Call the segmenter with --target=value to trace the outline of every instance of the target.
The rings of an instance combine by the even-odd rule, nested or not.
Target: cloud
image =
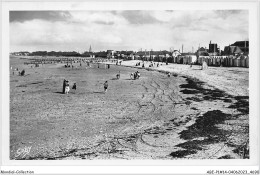
[[[9,19],[10,22],[22,22],[30,20],[39,19],[46,20],[57,21],[61,21],[66,20],[71,17],[70,13],[67,11],[10,11],[9,14],[10,18]]]
[[[173,12],[175,11],[152,11],[152,13],[151,13],[155,19],[163,22],[168,22],[172,19],[173,19],[174,16]]]
[[[97,24],[109,25],[113,25],[115,23],[111,21],[110,22],[98,21],[93,21]]]
[[[153,15],[152,16],[150,11],[131,10],[127,10],[129,11],[121,11],[119,14],[123,16],[126,19],[132,24],[140,24],[138,25],[146,24],[150,24],[159,23],[160,21],[156,19]]]
[[[225,19],[230,16],[233,15],[240,14],[238,13],[243,13],[243,10],[216,10],[215,13],[222,18]]]
[[[114,13],[112,12],[114,11],[72,11],[70,13],[72,17],[69,21],[71,22],[75,22],[83,24],[90,24],[94,23],[107,25],[118,24],[124,25],[129,23],[122,17],[121,16]]]
[[[103,43],[113,44],[117,44],[122,42],[122,41],[121,37],[118,36],[114,34],[105,34],[107,35],[103,35],[102,37],[99,37],[99,41]]]
[[[95,51],[111,49],[116,50],[135,50],[144,49],[163,50],[171,48],[180,49],[183,43],[185,51],[191,51],[192,47],[196,48],[199,44],[207,47],[210,40],[215,43],[218,43],[222,48],[226,45],[233,43],[238,40],[243,40],[248,38],[248,11],[244,10],[239,12],[199,11],[133,11],[71,11],[67,12],[55,11],[48,11],[47,16],[45,11],[38,14],[30,13],[34,17],[23,14],[20,18],[12,18],[12,22],[10,22],[10,35],[11,51],[17,51],[26,50],[30,51],[41,50],[71,51],[73,50],[82,52],[88,50],[90,44]]]

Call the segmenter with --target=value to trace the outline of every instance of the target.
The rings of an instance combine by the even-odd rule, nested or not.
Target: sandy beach
[[[207,70],[201,71],[201,66],[199,65],[194,65],[191,67],[188,65],[169,63],[167,66],[166,63],[159,63],[159,67],[157,67],[157,62],[155,62],[155,66],[151,67],[149,67],[150,62],[145,61],[144,63],[145,65],[145,69],[161,71],[162,72],[167,72],[176,73],[179,75],[184,75],[190,77],[199,79],[200,81],[207,82],[208,85],[213,86],[226,92],[227,93],[237,96],[248,96],[249,94],[248,88],[249,86],[249,70],[248,68],[236,67],[209,67]],[[138,60],[132,60],[130,61],[123,61],[121,65],[126,66],[141,68],[141,66],[136,66],[136,63],[140,62],[142,66],[143,62]],[[106,63],[110,64],[112,63],[108,62]]]
[[[46,64],[39,67],[33,67],[23,64],[24,60],[14,57],[10,57],[10,64],[13,68],[25,69],[25,76],[18,76],[16,71],[10,71],[10,159],[50,159],[54,160],[63,159],[204,159],[244,159],[249,158],[248,148],[249,130],[249,94],[248,90],[249,68],[240,68],[210,67],[206,70],[200,70],[200,66],[193,66],[176,64],[162,65],[158,67],[145,69],[135,66],[137,61],[123,61],[121,66],[111,64],[110,69],[105,68],[105,64],[91,64],[91,68],[84,64],[80,67],[79,63],[75,63],[73,68],[65,68],[63,64]],[[62,94],[62,84],[64,79],[69,80],[70,87],[77,82],[77,91],[71,89],[69,94]],[[138,70],[141,74],[140,79],[134,80],[130,79],[130,74]],[[30,147],[29,154],[18,154],[17,150]],[[103,85],[106,80],[109,84],[107,93],[104,93]],[[167,71],[172,73],[171,78],[166,75]],[[120,73],[120,79],[116,79],[116,74]],[[147,68],[149,63],[145,63]]]

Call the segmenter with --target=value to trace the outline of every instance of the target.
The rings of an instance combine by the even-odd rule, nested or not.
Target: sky
[[[200,47],[208,47],[209,42],[217,43],[223,51],[223,47],[238,41],[248,40],[249,36],[249,15],[247,10],[235,10],[185,11],[177,10],[171,11],[126,10],[122,11],[10,11],[9,15],[10,29],[10,52],[27,51],[76,51],[81,53],[88,50],[91,44],[92,51],[111,50],[132,50],[136,51],[143,50],[181,50],[183,45],[184,52],[194,51]]]

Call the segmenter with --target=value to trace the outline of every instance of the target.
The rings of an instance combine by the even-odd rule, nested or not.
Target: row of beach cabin
[[[242,56],[201,56],[197,57],[196,55],[179,55],[176,57],[171,57],[173,56],[163,58],[159,57],[157,58],[159,59],[153,58],[149,58],[154,61],[166,62],[181,64],[195,64],[202,65],[203,61],[205,61],[206,62],[208,66],[214,66],[235,67],[244,67],[248,68],[249,66],[249,58],[250,57],[241,55]],[[49,58],[43,57],[28,57],[29,61],[30,62],[25,62],[25,64],[43,64],[62,63],[75,63],[89,61],[98,61],[98,58],[92,59],[94,58],[84,57],[47,57]],[[138,60],[142,58],[137,58]]]
[[[216,66],[233,67],[244,67],[248,68],[249,66],[249,57],[247,56],[241,56],[237,57],[233,56],[200,56],[198,57],[194,55],[187,55],[183,56],[179,55],[181,56],[175,57],[173,59],[173,63],[182,64],[195,64],[202,65],[203,61],[205,61],[206,62],[208,66]]]
[[[249,68],[249,57],[247,56],[241,56],[237,57],[233,56],[217,56],[213,57],[207,56],[208,57],[203,56],[198,58],[198,64],[202,64],[204,60],[206,62],[208,66],[216,66],[233,67],[244,67]]]
[[[46,64],[63,63],[76,63],[85,62],[91,60],[89,57],[47,57],[36,56],[32,57],[27,57],[28,61],[29,60],[28,62],[24,62],[24,64]]]

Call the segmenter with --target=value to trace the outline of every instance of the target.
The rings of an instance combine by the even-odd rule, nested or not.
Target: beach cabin
[[[195,63],[197,60],[197,56],[195,54],[191,53],[180,53],[182,54],[178,56],[179,58],[179,62],[182,64],[188,64]]]
[[[208,66],[209,62],[210,57],[206,57],[205,56],[204,61]],[[202,63],[203,65],[203,62]]]
[[[221,56],[221,60],[222,66],[227,66],[225,65],[226,63],[226,56]]]
[[[207,64],[208,66],[208,62],[210,61],[207,61],[211,58],[208,56],[199,56],[198,58],[198,62],[197,60],[198,64],[202,65],[202,64],[204,60]]]
[[[138,55],[134,55],[134,59],[136,60],[140,60],[140,56]]]
[[[248,69],[249,67],[249,56],[246,56],[246,60],[245,65]]]
[[[234,60],[233,62],[234,59],[233,56],[230,56],[229,59],[229,66],[232,67],[233,65]]]
[[[233,61],[233,66],[236,67],[240,67],[240,57],[236,57],[238,58],[234,58]]]
[[[177,63],[177,57],[173,57],[173,63]]]
[[[242,67],[246,67],[246,60],[245,56],[241,55],[240,58],[240,66]]]
[[[177,63],[179,64],[183,64],[183,60],[184,56],[179,55],[177,58]]]
[[[217,58],[209,57],[208,62],[208,66],[212,66],[213,64],[213,58],[215,60]]]
[[[197,62],[197,63],[201,65],[204,58],[203,56],[199,56]]]
[[[216,58],[216,65],[214,66],[220,66],[222,62],[221,58],[222,57],[218,56]]]
[[[188,64],[195,63],[197,59],[195,55],[187,55],[183,56],[179,56],[180,60],[179,59],[180,63],[184,64]]]
[[[189,64],[189,56],[185,55],[187,56],[183,56],[183,64]]]
[[[132,51],[126,51],[126,55],[128,60],[134,60],[134,52]]]
[[[178,56],[182,55],[181,54],[178,50],[174,50],[172,53],[173,61],[173,63],[178,63]]]
[[[189,65],[190,63],[195,64],[197,61],[197,56],[195,55],[189,55],[188,58]]]

